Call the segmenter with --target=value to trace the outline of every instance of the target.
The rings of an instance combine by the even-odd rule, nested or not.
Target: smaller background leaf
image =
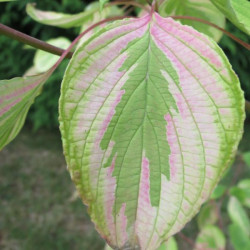
[[[243,205],[249,208],[250,208],[250,179],[243,179],[238,183],[237,187],[233,187],[230,191],[231,195],[237,196],[236,197],[241,203]]]
[[[114,250],[106,243],[104,250]]]
[[[210,198],[213,199],[217,199],[221,197],[225,192],[226,190],[226,186],[224,185],[218,184],[220,185],[217,185],[212,194]]]
[[[47,71],[46,73],[34,76],[24,77],[20,77],[14,78],[10,80],[4,80],[0,81],[0,150],[11,141],[14,139],[21,129],[23,125],[30,107],[34,101],[35,98],[40,94],[42,87],[44,83],[51,74]]]
[[[236,250],[249,250],[250,248],[250,241],[248,236],[245,232],[241,230],[241,227],[237,224],[234,223],[230,225],[228,229],[229,233],[229,237],[232,244],[235,249]]]
[[[250,34],[250,17],[249,13],[250,7],[250,2],[247,0],[211,0],[211,1],[228,19],[236,26],[243,31],[248,34]]]
[[[216,207],[214,203],[206,203],[202,208],[199,213],[198,218],[197,216],[197,221],[199,229],[202,230],[202,228],[206,227],[206,225],[211,225],[216,223],[218,219],[217,213],[216,211]]]
[[[200,18],[211,22],[223,28],[225,27],[225,18],[223,14],[208,0],[199,1],[195,0],[184,0],[186,1],[178,0],[165,0],[160,7],[159,11],[162,16],[179,15],[190,16]],[[181,23],[187,25],[191,26],[197,30],[209,36],[218,42],[222,36],[222,32],[216,29],[205,24],[190,20],[180,20]]]
[[[245,191],[240,188],[236,186],[235,186],[230,189],[230,193],[231,195],[236,197],[242,204],[245,199],[246,197]]]
[[[223,233],[218,227],[211,225],[207,225],[207,226],[203,228],[201,232],[199,234],[196,240],[196,245],[195,249],[204,249],[209,250],[207,249],[221,250],[225,249],[226,241],[225,237]]]
[[[44,72],[48,70],[55,64],[59,57],[50,53],[40,50],[38,50],[35,55],[34,60],[34,65],[36,70],[40,73]],[[57,38],[48,40],[47,43],[63,49],[67,49],[70,45],[71,43],[67,38],[63,37],[59,37]]]
[[[100,11],[102,11],[105,4],[109,2],[109,0],[99,0],[100,4]]]
[[[36,8],[32,4],[28,4],[26,8],[26,11],[29,16],[36,21],[40,23],[48,25],[67,29],[68,28],[76,27],[80,27],[85,24],[94,19],[96,14],[102,16],[103,18],[109,16],[114,16],[118,15],[123,11],[116,6],[109,6],[105,7],[100,13],[100,5],[98,2],[94,2],[92,3],[86,7],[85,11],[75,14],[70,14],[48,11],[43,11]],[[121,11],[116,11],[119,9]]]
[[[247,152],[243,154],[243,159],[247,166],[250,167],[250,152]]]
[[[167,242],[161,245],[157,250],[178,250],[178,246],[176,241],[174,237],[170,237]]]
[[[242,232],[249,236],[250,234],[250,222],[246,212],[240,203],[237,198],[231,196],[228,205],[228,213],[230,218],[233,223],[238,225]]]

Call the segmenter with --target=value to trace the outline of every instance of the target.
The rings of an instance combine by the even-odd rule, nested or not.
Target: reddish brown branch
[[[0,23],[0,34],[1,34],[13,39],[25,44],[29,45],[35,48],[40,49],[45,51],[59,56],[63,54],[64,50],[60,48],[56,47],[45,42],[35,38],[16,30],[5,25]],[[72,53],[73,52],[69,52],[66,57],[71,59]]]
[[[224,226],[223,225],[223,221],[220,210],[221,208],[221,204],[216,202],[215,200],[211,199],[210,201],[212,206],[213,205],[215,208],[216,215],[218,218],[218,224],[219,228],[223,231]]]
[[[188,16],[168,16],[174,19],[182,19],[191,20],[203,23],[213,27],[221,31],[235,41],[247,49],[250,50],[250,44],[247,43],[241,40],[229,32],[222,28],[210,22],[199,18]]]
[[[191,239],[189,238],[181,232],[179,232],[178,235],[185,241],[194,248],[195,246],[195,242]]]
[[[115,2],[111,2],[105,5],[105,6],[118,5],[122,5],[133,6],[138,7],[146,11],[147,12],[148,12],[151,10],[149,9],[145,6],[139,3],[132,1],[113,1]]]

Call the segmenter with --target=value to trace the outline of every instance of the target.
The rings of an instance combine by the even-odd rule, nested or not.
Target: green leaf
[[[216,208],[216,205],[213,203],[208,203],[204,205],[200,211],[197,218],[198,225],[200,230],[206,226],[207,225],[212,225],[216,223],[218,219]]]
[[[242,204],[242,202],[246,197],[245,198],[245,194],[244,190],[243,190],[238,187],[235,186],[231,188],[230,191],[230,195],[235,196]]]
[[[250,208],[250,179],[243,179],[238,183],[237,187],[235,187],[231,188],[230,193],[232,195],[236,196],[236,197],[241,203],[243,205],[249,208]]]
[[[162,4],[160,8],[160,13],[163,17],[174,15],[186,16],[190,16],[200,18],[211,22],[217,25],[222,28],[226,27],[225,26],[225,18],[223,14],[215,7],[213,5],[209,0],[202,0],[204,1],[196,0],[165,0]],[[190,20],[179,20],[183,24],[189,25],[201,32],[209,36],[218,42],[222,36],[222,32],[210,26],[196,21]]]
[[[161,245],[157,250],[178,250],[178,246],[176,241],[174,237],[170,237],[167,242]]]
[[[35,67],[34,65],[32,66],[28,69],[26,71],[23,76],[27,77],[25,76],[32,76],[40,74],[39,73]]]
[[[243,153],[243,159],[248,167],[250,167],[250,152],[245,152],[247,153]]]
[[[240,29],[249,35],[250,35],[250,17],[249,13],[250,7],[250,2],[247,0],[211,0],[211,1],[228,19],[235,25]]]
[[[40,93],[43,85],[49,76],[48,71],[46,73],[34,76],[20,77],[9,80],[1,80],[0,83],[0,150],[6,145],[14,139],[21,129],[23,125],[28,112],[30,107],[34,101],[34,100]]]
[[[105,4],[109,2],[109,0],[99,0],[100,6],[100,11],[104,10],[103,9]]]
[[[108,10],[106,6],[105,9],[101,11],[96,11],[92,18],[90,19],[81,26],[80,33],[81,33],[85,30],[90,26],[104,19],[105,18],[112,16],[120,16],[124,13],[123,12],[121,9],[116,6],[110,6],[109,5]],[[81,39],[77,45],[78,48],[81,44],[82,44],[98,30],[100,29],[100,28],[105,26],[105,24],[101,24],[103,25],[97,26],[90,31],[86,34]],[[86,11],[99,8],[99,3],[97,2],[93,2],[95,3],[90,4],[86,7]],[[110,8],[110,12],[109,10]]]
[[[59,113],[60,127],[65,155],[69,171],[83,200],[89,207],[89,213],[99,232],[114,249],[156,249],[165,241],[182,228],[198,211],[200,207],[210,196],[219,179],[234,157],[239,141],[242,135],[245,104],[239,82],[223,52],[213,40],[188,26],[184,26],[170,18],[163,18],[156,13],[139,18],[133,18],[112,22],[95,33],[76,50],[65,73],[61,88]]]
[[[0,2],[5,2],[16,1],[18,0],[0,0]]]
[[[217,250],[221,249],[221,250],[225,249],[226,244],[226,240],[224,235],[222,231],[217,227],[212,225],[206,225],[208,226],[204,227],[197,237],[196,241],[196,245],[195,249],[212,249]]]
[[[99,5],[98,5],[94,2],[88,7],[87,7],[85,11],[77,14],[70,14],[60,13],[49,11],[44,11],[36,9],[34,5],[32,4],[27,4],[26,9],[27,14],[33,19],[38,22],[44,24],[58,27],[62,28],[66,28],[79,27],[90,21],[96,20],[96,16],[100,17],[97,19],[102,19],[108,17],[116,16],[121,14],[122,12],[118,7],[114,6],[105,7],[101,13],[100,10]]]
[[[242,189],[247,189],[245,190],[250,189],[250,178],[246,179],[242,179],[238,184],[238,187]]]
[[[114,250],[107,244],[106,244],[104,250]]]
[[[224,185],[219,185],[221,184],[217,185],[212,194],[210,198],[213,199],[217,199],[221,197],[225,192],[226,190],[226,186]]]
[[[250,248],[250,241],[249,237],[245,232],[241,230],[241,228],[238,224],[234,223],[229,226],[229,238],[232,243],[235,250],[249,250]]]
[[[35,55],[34,60],[34,65],[36,69],[37,72],[41,73],[46,71],[50,69],[56,62],[59,58],[59,56],[54,55],[50,53],[40,50],[38,50]],[[67,38],[62,37],[58,37],[58,38],[48,40],[47,43],[63,49],[67,49],[71,43]]]
[[[230,218],[233,223],[238,225],[240,227],[241,231],[245,233],[246,235],[250,236],[250,222],[248,217],[247,214],[244,209],[241,205],[239,201],[234,197],[230,197],[230,199],[228,205],[228,213]]]

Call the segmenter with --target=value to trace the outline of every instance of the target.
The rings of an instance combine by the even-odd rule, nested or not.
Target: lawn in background
[[[78,197],[68,172],[62,151],[60,135],[58,131],[50,131],[40,130],[36,133],[31,133],[29,128],[25,127],[15,140],[0,152],[0,250],[103,250],[105,244],[96,231],[88,216],[86,208]],[[222,181],[223,184],[233,185],[243,178],[249,178],[249,169],[245,166],[241,159],[241,155],[239,153],[231,169],[226,175]],[[185,235],[194,242],[198,232],[196,218],[187,224],[181,234],[175,235],[179,246],[179,250],[186,250],[193,249],[192,243],[184,240],[181,236]],[[239,148],[240,151],[250,151],[250,124],[248,120],[245,127],[245,132]],[[226,207],[222,208],[221,212],[224,222],[225,233],[229,222]],[[227,242],[227,249],[232,249],[229,239]]]
[[[26,127],[12,143],[7,146],[0,154],[0,249],[5,250],[83,250],[99,250],[104,248],[104,242],[99,236],[90,220],[85,207],[77,195],[73,184],[68,173],[62,151],[60,136],[58,132],[54,132],[41,131],[32,135]]]

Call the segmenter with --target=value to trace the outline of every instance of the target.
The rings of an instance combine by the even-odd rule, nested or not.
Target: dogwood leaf
[[[228,212],[229,216],[233,223],[237,224],[246,235],[250,236],[250,221],[246,212],[240,203],[237,198],[231,196],[228,205]]]
[[[221,175],[231,162],[242,134],[244,115],[244,100],[238,79],[222,51],[214,41],[188,26],[184,26],[170,18],[163,18],[156,13],[144,17],[113,22],[98,31],[78,48],[69,64],[62,83],[59,112],[60,127],[68,169],[82,199],[89,207],[89,213],[99,232],[113,249],[156,249],[171,236],[180,230],[198,211],[200,207],[210,196]]]
[[[100,4],[100,11],[102,11],[105,4],[109,2],[109,0],[99,0]]]
[[[249,234],[248,236],[237,223],[232,223],[228,228],[229,234],[229,238],[232,243],[233,246],[235,250],[246,250],[250,249],[250,243]]]
[[[115,6],[111,6],[104,8],[100,13],[100,8],[98,3],[94,2],[88,6],[87,7],[85,11],[77,14],[70,14],[60,13],[49,11],[45,11],[39,10],[32,4],[27,4],[26,9],[27,14],[33,19],[38,22],[44,24],[58,27],[62,28],[66,28],[79,27],[90,21],[95,18],[96,18],[96,15],[100,16],[100,20],[106,17],[116,16],[121,15],[122,11],[117,7]]]
[[[167,242],[161,245],[157,250],[178,250],[178,246],[176,241],[174,237],[170,237]]]
[[[1,80],[0,83],[0,150],[7,144],[14,139],[21,129],[23,125],[28,112],[30,107],[34,101],[34,100],[40,93],[44,83],[47,79],[49,75],[46,71],[46,73],[34,76],[20,77],[14,78],[10,80]]]
[[[225,27],[225,18],[223,14],[208,0],[198,1],[200,0],[188,0],[184,1],[180,0],[165,0],[162,4],[159,9],[162,16],[178,15],[183,16],[190,16],[200,18],[211,22],[223,28]],[[219,41],[222,35],[222,32],[212,27],[202,23],[196,21],[190,20],[180,20],[180,23],[189,25],[201,32],[212,37],[215,41]]]
[[[249,13],[250,7],[250,2],[247,0],[211,0],[211,1],[228,19],[235,25],[240,29],[249,35],[250,33],[250,17]]]
[[[216,223],[218,219],[217,210],[216,206],[212,203],[213,204],[207,203],[201,208],[201,209],[197,217],[197,221],[199,229],[201,230],[208,225],[212,225]]]
[[[35,54],[34,59],[34,65],[36,70],[40,73],[44,72],[48,70],[55,64],[59,57],[59,56],[46,52],[42,50],[38,50]],[[71,43],[67,38],[63,37],[58,37],[58,38],[47,40],[49,41],[45,41],[50,44],[63,49],[67,49]]]
[[[211,225],[207,225],[207,226],[203,228],[197,237],[196,242],[196,247],[193,249],[197,250],[201,249],[218,250],[224,250],[226,245],[226,241],[225,237],[223,233],[217,226]]]

